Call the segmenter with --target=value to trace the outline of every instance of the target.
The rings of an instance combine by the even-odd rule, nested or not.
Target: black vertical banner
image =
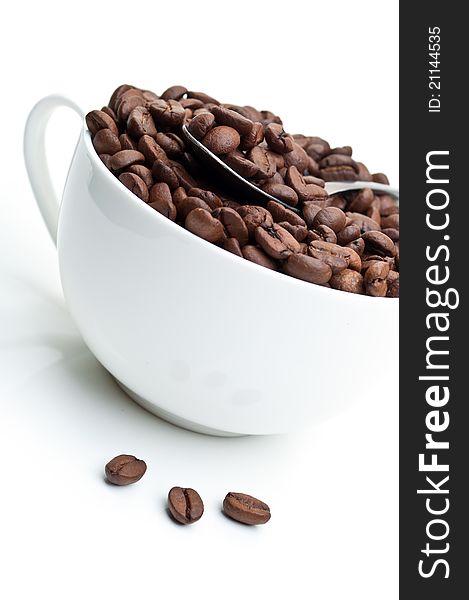
[[[466,540],[469,506],[469,470],[467,466],[469,437],[468,398],[464,377],[469,377],[467,307],[467,281],[469,274],[469,188],[467,160],[468,111],[467,84],[468,35],[463,3],[431,0],[423,3],[401,3],[400,60],[401,83],[400,88],[401,239],[402,249],[401,285],[400,456],[400,598],[405,599],[459,599],[468,596],[469,561]]]

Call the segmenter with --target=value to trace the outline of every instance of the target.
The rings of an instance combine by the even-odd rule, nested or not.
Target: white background
[[[6,600],[27,599],[219,598],[296,598],[382,600],[397,598],[397,493],[397,404],[383,406],[378,393],[370,404],[360,398],[360,388],[350,388],[357,401],[343,414],[320,426],[311,425],[300,434],[262,438],[219,439],[193,434],[160,421],[129,400],[87,350],[69,316],[62,297],[55,252],[34,202],[22,161],[22,129],[30,106],[42,96],[54,92],[66,93],[87,110],[101,107],[118,84],[131,83],[160,92],[173,83],[209,92],[220,100],[268,108],[283,116],[287,131],[322,135],[334,145],[352,144],[356,157],[373,171],[382,170],[398,185],[398,3],[372,0],[323,2],[155,2],[42,2],[13,2],[3,8],[0,50],[2,56],[0,230],[0,596]],[[220,512],[221,499],[228,490],[250,492],[271,504],[272,521],[263,527],[249,528],[227,520]],[[206,513],[201,521],[186,529],[173,523],[165,512],[165,495],[172,485],[195,486],[205,499]],[[74,115],[58,114],[50,129],[50,159],[58,189],[62,185],[79,126]],[[118,489],[102,482],[103,463],[122,451],[145,458],[150,467],[144,479],[134,486]],[[383,364],[383,387],[392,375]]]

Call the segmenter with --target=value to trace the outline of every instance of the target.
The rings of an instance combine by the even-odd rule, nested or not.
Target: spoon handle
[[[389,185],[375,182],[357,181],[353,182],[326,182],[325,188],[329,195],[332,195],[347,191],[357,190],[365,188],[368,188],[374,191],[390,194],[399,200],[399,190]]]

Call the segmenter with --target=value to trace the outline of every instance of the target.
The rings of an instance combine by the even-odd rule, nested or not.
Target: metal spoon
[[[225,184],[238,191],[238,193],[248,195],[248,197],[260,204],[267,204],[268,201],[275,201],[298,213],[301,211],[278,199],[262,190],[240,175],[226,164],[206,147],[190,133],[186,125],[182,125],[182,132],[188,144],[199,161],[211,169]],[[342,192],[367,188],[380,192],[389,194],[399,199],[399,191],[395,188],[389,185],[366,181],[358,181],[346,182],[326,182],[325,188],[329,195],[338,194]]]

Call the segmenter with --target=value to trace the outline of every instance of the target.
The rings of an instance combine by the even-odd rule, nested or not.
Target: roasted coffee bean
[[[207,112],[199,114],[192,119],[188,126],[188,130],[197,140],[202,140],[209,130],[214,126],[215,122],[215,118],[213,114]]]
[[[163,161],[167,161],[168,159],[164,151],[151,136],[143,135],[138,142],[138,149],[144,156],[148,164],[152,165],[154,161],[158,159]]]
[[[248,135],[250,133],[253,126],[253,122],[245,117],[236,112],[222,106],[216,105],[212,107],[211,111],[215,118],[217,125],[225,125],[233,128],[238,132],[240,136]]]
[[[179,187],[179,180],[176,174],[171,166],[167,162],[157,159],[153,162],[152,173],[155,181],[164,182],[168,185],[171,190],[174,190]]]
[[[211,212],[210,206],[202,199],[197,197],[187,196],[187,193],[184,197],[176,191],[173,195],[173,201],[177,209],[178,218],[184,223],[187,216],[190,212],[197,208],[205,209],[207,212]],[[178,188],[179,190],[184,188]]]
[[[259,226],[255,231],[255,239],[261,248],[270,256],[275,259],[282,260],[286,259],[291,253],[300,252],[299,242],[286,230],[279,225],[275,223],[271,226]]]
[[[362,234],[362,239],[364,240],[366,249],[370,252],[383,256],[395,257],[396,249],[393,241],[381,231],[370,231]]]
[[[237,211],[243,219],[248,229],[250,236],[254,239],[255,231],[259,226],[271,227],[274,222],[271,214],[264,207],[253,205],[248,205],[244,206],[241,206]]]
[[[344,245],[352,249],[360,256],[363,254],[365,247],[365,243],[364,241],[361,237],[346,244]]]
[[[306,225],[293,225],[286,221],[282,221],[277,223],[289,232],[298,242],[302,242],[306,237],[308,233],[308,229],[307,229]]]
[[[286,260],[284,268],[286,273],[292,276],[312,283],[321,284],[328,282],[332,275],[332,270],[330,266],[323,261],[300,253],[298,254],[290,254]]]
[[[286,132],[279,117],[269,111],[260,111],[253,107],[223,104],[205,93],[188,91],[184,86],[172,86],[159,96],[153,92],[125,84],[114,91],[108,106],[99,111],[91,111],[86,118],[93,144],[102,162],[131,190],[151,207],[203,238],[253,262],[328,287],[376,296],[399,297],[399,206],[390,194],[374,194],[369,188],[328,196],[324,181],[354,180],[388,182],[385,174],[371,174],[364,164],[356,161],[350,146],[332,147],[322,138]],[[197,159],[181,130],[183,122],[196,138],[202,142],[234,171],[277,200],[268,202],[267,207],[244,203],[250,201],[249,193],[244,197],[234,188],[230,190],[222,179],[215,184],[206,165]]]
[[[121,486],[134,483],[140,480],[146,472],[147,467],[144,461],[136,458],[135,456],[123,454],[115,457],[105,465],[105,474],[108,481],[113,484]]]
[[[192,91],[188,91],[187,93],[187,97],[189,98],[196,99],[200,101],[204,104],[211,104],[218,105],[221,103],[220,102],[211,96],[205,93],[201,92]]]
[[[390,214],[390,215],[382,218],[381,222],[381,226],[385,229],[390,228],[395,229],[399,229],[399,214]]]
[[[236,521],[249,525],[258,525],[267,523],[271,517],[270,507],[265,503],[247,494],[234,492],[230,492],[226,496],[223,502],[223,508],[225,515]]]
[[[315,248],[314,246],[310,245],[308,248],[308,255],[314,258],[322,261],[328,265],[331,269],[333,274],[339,273],[341,271],[347,268],[347,261],[343,257],[327,252],[322,251]]]
[[[267,179],[273,176],[276,171],[276,166],[275,162],[272,158],[271,154],[264,148],[260,146],[256,146],[250,150],[247,155],[247,158],[255,164],[258,168],[258,172],[255,178],[262,179]]]
[[[307,237],[306,241],[309,243],[313,241],[322,241],[327,242],[333,244],[337,244],[337,237],[335,233],[332,229],[325,225],[319,225],[316,229],[308,230]]]
[[[236,238],[228,238],[224,241],[223,246],[223,248],[228,251],[242,258],[243,258],[243,255],[240,244]]]
[[[156,124],[166,128],[176,127],[182,124],[184,120],[184,109],[180,103],[176,100],[166,100],[160,99],[150,105],[150,111]]]
[[[337,234],[337,241],[340,245],[344,246],[350,242],[359,238],[361,234],[360,228],[356,223],[352,223],[341,230]]]
[[[264,126],[259,122],[254,122],[249,133],[245,135],[241,138],[240,148],[243,150],[248,151],[256,146],[260,145],[264,139]]]
[[[273,270],[277,270],[277,265],[274,260],[267,255],[262,249],[257,246],[251,245],[247,245],[242,248],[242,253],[244,258],[259,265],[267,268]]]
[[[240,142],[240,137],[238,132],[234,128],[226,126],[216,126],[209,130],[207,134],[203,137],[202,142],[210,151],[217,155],[225,155],[235,151]]]
[[[350,211],[355,212],[365,212],[371,206],[373,202],[375,197],[373,192],[370,188],[365,188],[356,193],[350,203],[348,207]]]
[[[236,238],[241,247],[247,245],[249,236],[248,229],[241,216],[234,209],[226,207],[218,208],[212,211],[212,216],[218,219],[224,225],[227,235],[231,238]]]
[[[324,225],[328,227],[333,230],[336,234],[343,229],[345,225],[346,219],[345,213],[341,210],[335,207],[326,207],[318,212],[315,217],[313,223],[313,228],[317,228],[321,225]]]
[[[214,210],[223,206],[223,203],[220,197],[213,192],[196,187],[188,189],[188,195],[191,196],[198,197],[205,201],[210,208],[210,209]]]
[[[99,154],[99,157],[106,167],[107,168],[110,170],[111,170],[110,163],[111,155],[107,154]]]
[[[125,96],[130,92],[134,90],[129,90],[123,94],[118,104],[116,113],[118,117],[121,122],[126,122],[130,114],[136,107],[141,106],[143,107],[146,106],[146,101],[140,91],[140,94],[134,93],[131,95]]]
[[[294,151],[294,139],[284,131],[283,126],[275,123],[270,123],[265,128],[264,136],[269,147],[275,152],[282,154]]]
[[[121,144],[118,137],[114,132],[107,128],[98,131],[95,135],[93,139],[93,144],[98,154],[108,154],[113,155],[121,150]]]
[[[242,176],[249,179],[254,178],[258,174],[259,170],[257,166],[251,161],[246,158],[242,153],[236,150],[224,156],[223,159],[229,167]]]
[[[107,114],[102,111],[97,110],[93,110],[86,115],[86,123],[89,130],[92,136],[95,136],[98,131],[102,129],[108,129],[117,135],[118,133],[118,128],[114,120]]]
[[[285,221],[286,221],[293,225],[298,226],[306,226],[305,221],[297,214],[291,210],[278,203],[270,200],[267,204],[267,209],[271,214],[275,222],[279,223]]]
[[[153,184],[153,180],[151,170],[146,167],[142,165],[131,165],[127,171],[136,175],[140,177],[144,182],[149,189]]]
[[[137,175],[133,173],[128,172],[124,172],[119,176],[119,180],[131,191],[137,196],[145,202],[147,202],[149,198],[148,188],[142,178]]]
[[[358,272],[350,269],[346,269],[330,277],[330,286],[335,289],[352,293],[362,294],[364,291],[362,275]]]
[[[386,228],[381,230],[383,234],[387,235],[393,242],[398,242],[399,240],[400,234],[399,229],[390,228]]]
[[[130,112],[127,122],[127,131],[130,136],[137,140],[144,135],[148,135],[152,137],[156,136],[157,130],[154,122],[149,110],[143,106],[138,106]]]
[[[352,249],[348,247],[343,247],[335,244],[319,240],[310,242],[310,248],[312,248],[316,251],[321,252],[345,259],[347,268],[354,270],[358,272],[361,270],[362,262],[360,256]]]
[[[374,182],[388,185],[389,183],[388,177],[385,174],[381,173],[375,173],[373,174],[372,175],[372,179]]]
[[[109,107],[116,113],[116,109],[117,103],[124,92],[131,89],[135,89],[134,86],[128,85],[129,84],[124,84],[116,88],[111,96],[109,103]]]
[[[190,488],[173,487],[169,492],[168,497],[168,509],[173,518],[180,524],[190,524],[196,522],[202,517],[204,510],[203,502],[199,494],[194,490]]]
[[[369,231],[380,231],[380,226],[374,220],[360,213],[352,212],[345,212],[346,216],[350,218],[352,222],[356,224],[360,228],[361,234]]]
[[[185,222],[185,226],[189,231],[210,242],[215,243],[221,243],[226,237],[223,225],[219,220],[215,218],[207,211],[202,208],[196,208],[187,215]]]
[[[160,98],[164,100],[180,100],[186,94],[188,90],[183,86],[175,85],[168,88],[161,94]]]
[[[273,177],[262,185],[262,189],[267,193],[276,198],[292,206],[296,206],[298,203],[298,196],[296,192],[292,188],[281,183],[276,183],[272,181]]]
[[[145,156],[141,152],[133,150],[121,150],[113,155],[109,162],[110,168],[114,171],[118,171],[126,169],[134,164],[141,164],[145,161]]]
[[[119,139],[122,151],[123,150],[137,150],[138,148],[137,144],[127,133],[119,135]]]
[[[167,184],[163,182],[155,183],[150,190],[148,204],[154,209],[172,221],[176,220],[177,212],[175,204],[173,202],[170,190]]]
[[[387,293],[387,278],[390,270],[388,262],[381,262],[377,261],[367,269],[364,275],[364,282],[367,294],[371,296],[384,297]]]

